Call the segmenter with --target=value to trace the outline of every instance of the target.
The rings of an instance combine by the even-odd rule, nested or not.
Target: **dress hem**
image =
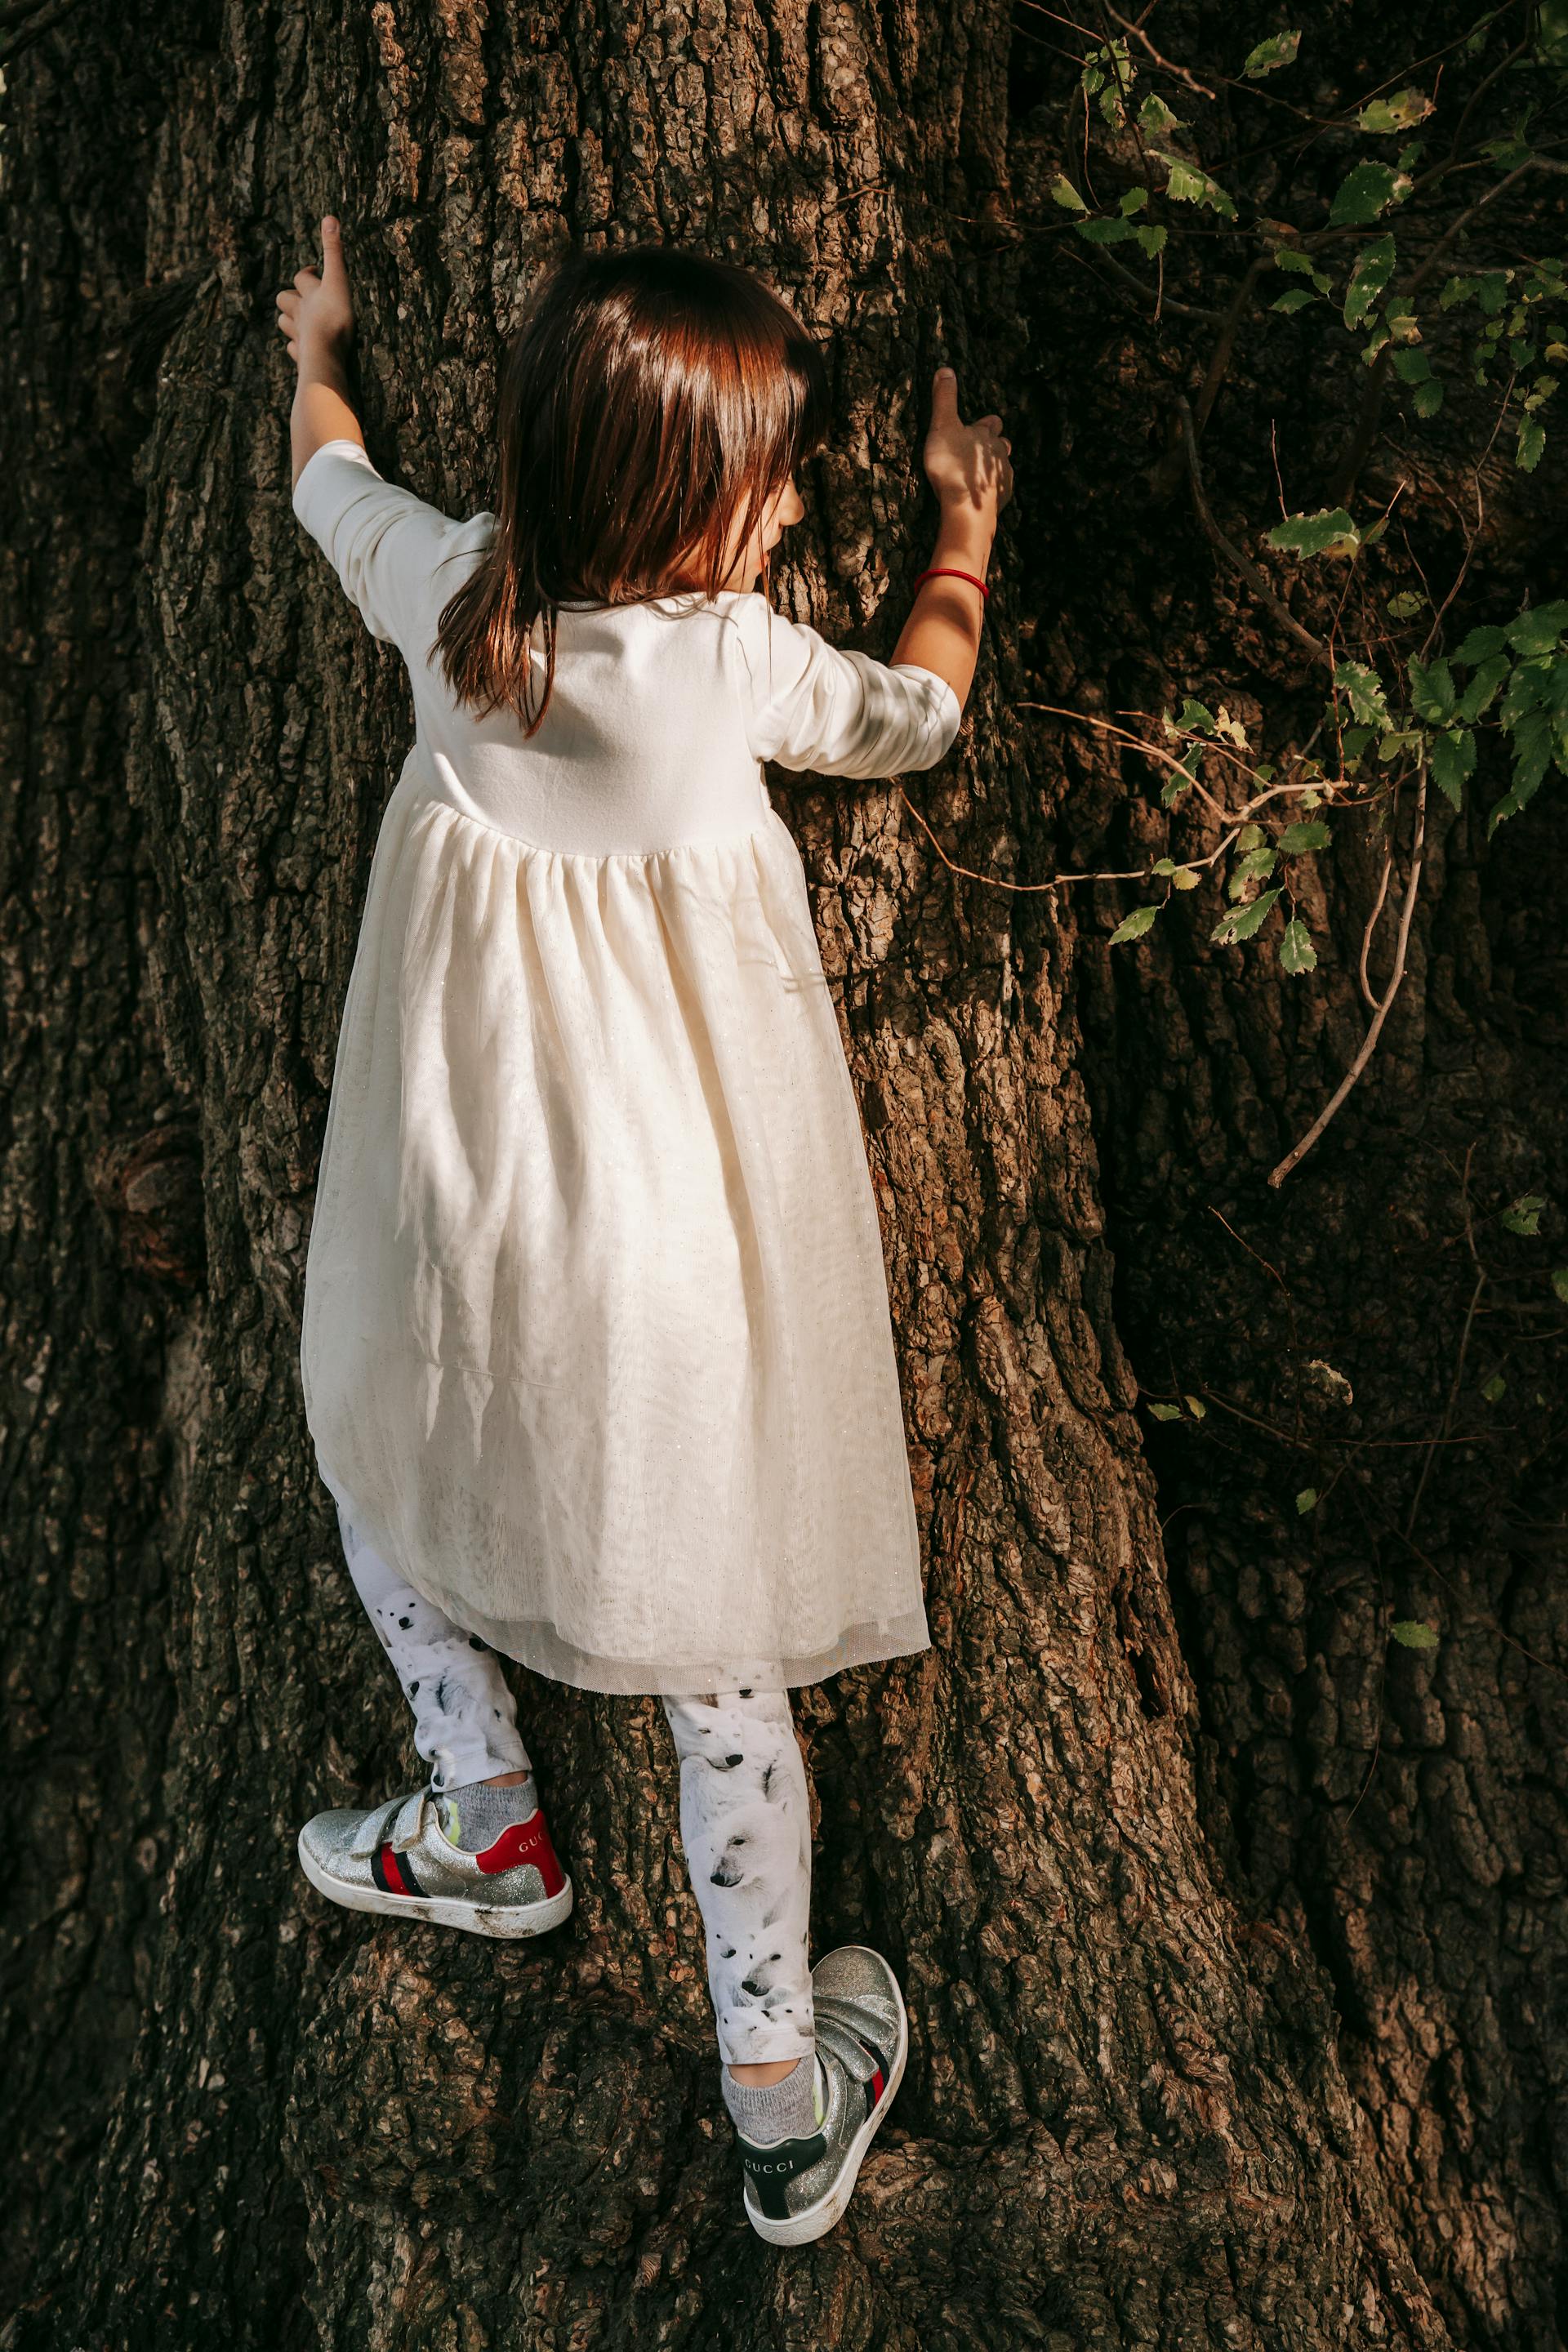
[[[610,1696],[679,1696],[757,1689],[787,1689],[816,1684],[858,1666],[920,1654],[932,1647],[922,1596],[912,1607],[887,1620],[863,1620],[842,1630],[829,1646],[787,1654],[723,1653],[688,1662],[607,1658],[567,1641],[550,1620],[497,1618],[473,1607],[455,1595],[414,1578],[400,1560],[396,1570],[423,1599],[442,1611],[460,1630],[536,1674],[567,1686]],[[346,1490],[318,1458],[318,1472],[340,1506],[353,1514]],[[386,1538],[361,1511],[357,1516],[380,1549]]]

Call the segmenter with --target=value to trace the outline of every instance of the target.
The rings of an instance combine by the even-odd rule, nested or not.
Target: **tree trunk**
[[[566,1928],[521,1949],[335,1912],[294,1867],[300,1820],[412,1782],[405,1712],[351,1589],[300,1407],[299,1308],[318,1150],[371,845],[412,728],[401,663],[367,635],[289,511],[286,362],[271,303],[338,210],[355,286],[366,441],[382,469],[458,514],[487,505],[496,355],[531,273],[568,237],[693,241],[760,267],[836,349],[839,425],[784,574],[783,601],[833,636],[888,655],[931,520],[916,484],[930,371],[951,357],[965,413],[1005,412],[1020,483],[962,744],[910,796],[957,865],[1022,882],[1142,856],[1157,814],[1090,731],[1022,706],[1158,709],[1181,685],[1258,714],[1315,697],[1295,646],[1215,562],[1188,509],[1126,478],[1152,444],[1159,370],[1111,284],[1084,285],[1021,226],[1047,146],[997,0],[973,8],[572,10],[206,8],[190,2],[98,19],[42,6],[17,31],[4,98],[10,637],[7,1663],[15,1753],[8,2084],[17,2162],[3,2352],[181,2345],[451,2352],[488,2347],[1560,2347],[1564,1749],[1556,1426],[1523,1396],[1511,1444],[1474,1434],[1493,1342],[1471,1340],[1454,1417],[1415,1496],[1474,1282],[1458,1181],[1524,1192],[1564,1143],[1549,928],[1530,878],[1568,844],[1543,811],[1497,842],[1441,812],[1407,979],[1375,1074],[1285,1187],[1265,1179],[1337,1082],[1360,1035],[1354,967],[1376,845],[1325,877],[1323,966],[1290,997],[1206,933],[1108,952],[1116,891],[1005,892],[952,874],[896,786],[770,779],[804,855],[881,1205],[935,1646],[796,1695],[818,1809],[813,1944],[869,1940],[900,1969],[911,2017],[909,2072],[840,2227],[782,2255],[744,2223],[659,1703],[579,1694],[518,1671],[521,1722],[578,1902]],[[1245,379],[1231,431],[1247,453],[1306,389]],[[1436,1653],[1386,1648],[1390,1616],[1438,1619]],[[1209,1409],[1144,1431],[1139,1387]]]

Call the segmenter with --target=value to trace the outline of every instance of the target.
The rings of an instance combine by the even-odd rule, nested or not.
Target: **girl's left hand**
[[[322,263],[320,275],[308,266],[296,272],[292,288],[280,289],[276,296],[279,330],[285,335],[289,356],[301,367],[310,362],[340,356],[353,339],[354,322],[350,286],[342,251],[340,222],[331,215],[321,221]]]

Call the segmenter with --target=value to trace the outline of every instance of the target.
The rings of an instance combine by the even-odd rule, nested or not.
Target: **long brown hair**
[[[514,710],[531,737],[545,716],[555,672],[557,609],[562,601],[618,605],[668,595],[678,571],[712,596],[773,495],[826,436],[829,391],[822,352],[784,303],[745,268],[682,250],[647,245],[610,252],[572,254],[553,267],[532,293],[507,352],[500,387],[498,530],[487,552],[441,611],[434,653],[459,702]],[[539,695],[532,648],[535,623],[542,635],[543,691]]]

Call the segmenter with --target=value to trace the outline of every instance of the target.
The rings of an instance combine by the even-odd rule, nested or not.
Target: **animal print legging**
[[[792,2059],[816,2047],[808,1948],[811,1850],[807,1786],[786,1691],[750,1689],[662,1698],[680,1767],[679,1820],[688,1867],[704,1924],[709,1982],[721,2057],[733,2065]],[[341,1535],[352,1578],[415,1714],[415,1748],[432,1767],[432,1786],[443,1790],[532,1767],[517,1724],[514,1700],[493,1652],[412,1591],[354,1525],[348,1498],[329,1480],[337,1505]]]

